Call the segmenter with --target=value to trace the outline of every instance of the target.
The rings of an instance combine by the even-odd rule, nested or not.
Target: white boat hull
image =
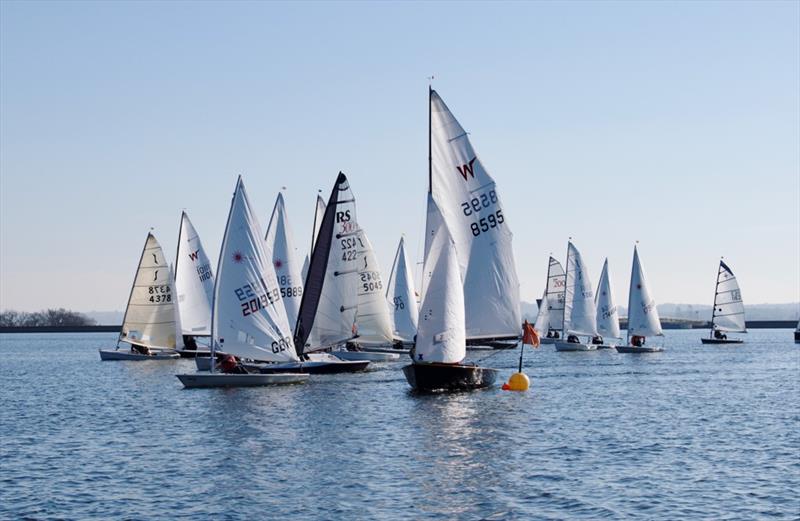
[[[101,361],[143,361],[166,360],[172,360],[177,359],[180,357],[178,353],[169,351],[155,352],[149,355],[142,354],[129,351],[109,350],[99,350]]]
[[[178,374],[176,376],[186,388],[243,387],[282,385],[304,383],[310,375],[297,373],[260,374],[241,374],[209,373],[207,374]]]
[[[376,362],[387,362],[399,360],[400,355],[396,353],[365,351],[334,351],[333,354],[337,357],[344,360],[364,360]]]
[[[587,351],[592,351],[596,350],[598,346],[595,344],[587,344],[579,343],[561,342],[560,341],[555,343],[555,347],[556,351],[568,352]]]
[[[545,345],[555,344],[557,342],[561,340],[561,339],[544,337],[540,338],[540,344]]]

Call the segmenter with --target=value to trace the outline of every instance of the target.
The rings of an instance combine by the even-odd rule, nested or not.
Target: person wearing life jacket
[[[641,347],[643,346],[645,341],[645,337],[635,335],[631,337],[631,344],[635,347]]]
[[[723,334],[720,330],[716,330],[715,328],[714,333],[714,338],[720,340],[727,340],[727,335]]]
[[[597,345],[601,345],[603,344],[603,340],[602,336],[598,335],[592,338],[592,344]]]
[[[150,350],[147,346],[143,345],[135,344],[131,344],[131,350],[135,353],[145,355],[150,355],[152,354]]]
[[[570,343],[576,343],[576,344],[580,343],[580,341],[578,337],[576,335],[570,334],[569,336],[568,334],[567,342]]]
[[[229,354],[230,355],[225,355],[220,363],[220,369],[223,373],[232,374],[248,374],[247,370],[239,364],[234,356]]]

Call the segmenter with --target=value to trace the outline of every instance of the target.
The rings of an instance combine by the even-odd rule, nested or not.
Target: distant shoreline
[[[121,325],[95,325],[93,326],[54,326],[0,327],[0,333],[119,333],[121,329]],[[757,321],[747,321],[746,325],[748,329],[795,329],[798,323],[793,320],[759,320]],[[661,322],[664,329],[708,329],[711,323],[686,322],[670,320],[668,319]],[[625,330],[627,325],[627,320],[621,320],[621,329]]]

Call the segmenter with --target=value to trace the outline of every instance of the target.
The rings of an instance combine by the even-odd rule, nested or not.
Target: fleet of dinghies
[[[412,357],[402,371],[412,389],[425,392],[467,390],[493,386],[499,371],[465,361],[468,346],[515,347],[522,334],[518,278],[512,248],[512,235],[496,183],[477,156],[466,132],[435,90],[429,89],[427,209],[422,277],[418,293],[403,237],[399,242],[388,279],[384,277],[371,243],[357,217],[356,200],[348,178],[339,171],[327,202],[317,194],[309,253],[303,256],[295,247],[282,192],[278,195],[264,235],[240,177],[236,183],[215,274],[198,234],[185,211],[181,213],[174,273],[153,233],[149,233],[142,249],[116,348],[100,350],[101,360],[162,360],[188,356],[197,357],[198,372],[176,375],[186,387],[256,386],[301,383],[311,374],[364,371],[371,363],[397,360],[402,352]],[[620,319],[612,289],[608,259],[604,261],[596,292],[580,251],[570,237],[564,266],[550,254],[546,281],[533,330],[558,351],[591,351],[614,348],[620,353],[655,353],[664,348],[645,341],[664,334],[636,245],[634,249],[629,288],[627,338],[621,343]],[[741,343],[742,339],[728,339],[726,333],[746,331],[741,291],[730,267],[721,259],[718,270],[710,335],[701,342],[719,344]]]

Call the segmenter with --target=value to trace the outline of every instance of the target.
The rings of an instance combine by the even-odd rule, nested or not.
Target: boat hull
[[[176,376],[186,388],[243,387],[247,387],[281,385],[304,383],[308,378],[307,374],[290,373],[272,374],[241,374],[209,373],[207,374],[178,374]]]
[[[495,383],[499,374],[499,370],[484,367],[455,364],[423,363],[413,363],[402,368],[409,385],[416,391],[421,392],[456,391],[466,391],[489,387]]]
[[[608,349],[613,349],[617,346],[614,345],[602,344],[595,344],[597,350]]]
[[[546,337],[542,337],[541,339],[540,337],[540,344],[545,345],[549,345],[554,344],[562,339],[558,339],[550,337],[550,338]]]
[[[385,353],[401,355],[408,355],[411,349],[405,348],[401,348],[387,347],[383,348],[377,347],[362,346],[362,352],[375,353]]]
[[[342,360],[337,362],[327,361],[307,361],[282,364],[265,364],[258,367],[261,374],[270,374],[283,373],[289,371],[297,372],[307,374],[335,374],[361,372],[366,370],[371,362],[364,360],[352,361],[346,360]]]
[[[556,351],[566,352],[587,351],[593,351],[597,349],[599,345],[593,344],[574,343],[566,342],[556,342],[555,347]]]
[[[138,353],[134,353],[130,351],[106,350],[99,350],[101,361],[144,361],[167,360],[179,359],[179,354],[175,352],[155,352],[154,354],[148,355]]]
[[[705,338],[701,338],[702,344],[742,344],[744,340],[740,339],[727,339]]]
[[[342,359],[342,360],[359,361],[387,362],[399,360],[401,354],[395,353],[367,351],[335,351],[334,353],[336,357]]]
[[[204,357],[206,358],[210,357],[210,350],[180,349],[177,352],[181,358],[200,358]]]
[[[617,352],[622,353],[638,354],[639,353],[649,353],[662,352],[664,348],[656,346],[651,347],[621,346],[616,346]]]
[[[800,331],[795,331],[794,334],[794,342],[796,343],[800,343]]]

